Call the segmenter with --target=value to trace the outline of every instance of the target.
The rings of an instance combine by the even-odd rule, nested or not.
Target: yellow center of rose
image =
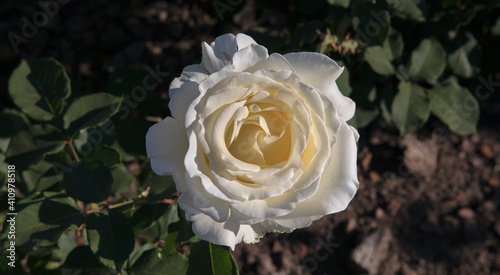
[[[252,103],[248,102],[237,111],[225,133],[225,141],[229,151],[234,157],[244,162],[258,165],[262,168],[273,166],[286,161],[289,157],[291,146],[291,137],[287,114],[283,110],[281,107],[266,103]]]

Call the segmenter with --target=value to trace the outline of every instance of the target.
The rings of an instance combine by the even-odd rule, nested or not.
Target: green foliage
[[[235,262],[229,251],[228,247],[219,246],[206,241],[201,241],[193,247],[190,255],[189,256],[189,268],[186,273],[190,275],[205,274],[209,275],[228,274],[237,275],[239,273]]]
[[[410,63],[409,72],[410,77],[418,81],[422,81],[433,82],[437,80],[443,72],[445,68],[446,62],[446,53],[444,49],[439,42],[435,39],[424,39],[415,50],[412,51],[411,59]]]
[[[55,60],[51,59],[44,59],[34,61],[29,63],[23,60],[19,66],[14,71],[9,81],[9,93],[16,105],[25,113],[33,119],[45,121],[53,119],[55,115],[60,115],[64,108],[64,100],[68,98],[71,92],[70,81],[61,64]]]
[[[54,126],[47,124],[37,124],[39,125],[34,125],[28,129],[24,130],[13,136],[6,153],[6,162],[16,165],[20,170],[38,162],[47,154],[56,153],[64,149],[65,144],[64,137],[60,131]]]
[[[72,197],[85,203],[98,203],[104,201],[111,194],[111,187],[113,180],[111,172],[101,161],[95,161],[89,162],[85,161],[83,162],[75,163],[76,167],[65,172],[63,182],[65,189]]]
[[[373,46],[375,47],[370,47],[366,49],[365,55],[365,59],[374,71],[379,74],[384,75],[391,75],[395,73],[395,70],[391,62],[392,53],[386,51],[380,46]]]
[[[379,117],[397,129],[401,135],[418,131],[430,119],[439,119],[453,131],[458,134],[470,134],[476,131],[479,108],[466,107],[480,105],[469,90],[477,88],[479,77],[484,77],[499,70],[497,64],[489,56],[484,59],[483,52],[498,56],[495,42],[500,32],[499,4],[473,3],[474,2],[406,0],[365,1],[361,0],[343,1],[323,0],[314,4],[315,20],[328,23],[326,28],[318,27],[315,31],[318,38],[304,40],[290,39],[280,48],[307,49],[316,46],[316,51],[326,54],[345,66],[344,73],[337,81],[340,90],[356,102],[356,114],[349,123],[358,128],[367,127]],[[456,78],[461,88],[457,88],[457,84],[448,84],[449,77]],[[309,37],[315,33],[310,31],[303,37]],[[267,40],[272,40],[273,34],[269,33]],[[462,102],[467,101],[469,106]]]
[[[79,225],[83,220],[82,213],[74,201],[68,196],[64,194],[56,192],[46,192],[42,193],[36,193],[18,202],[16,206],[18,213],[16,217],[16,246],[32,246],[36,244],[40,244],[49,245],[57,240],[62,233],[72,225]],[[4,231],[3,237],[7,231]]]
[[[394,98],[392,106],[392,119],[398,128],[401,134],[404,134],[414,132],[426,122],[430,114],[429,98],[422,87],[410,82],[400,82],[397,95]]]
[[[63,118],[66,131],[70,137],[74,137],[80,130],[95,126],[102,125],[111,116],[117,112],[121,103],[121,99],[117,97],[104,93],[97,93],[80,97],[72,103],[66,111]]]
[[[152,114],[148,107],[139,112],[131,112],[130,108],[138,107],[140,101],[121,109],[121,103],[138,84],[143,86],[146,72],[121,68],[111,75],[108,87],[111,93],[71,93],[71,83],[61,65],[52,59],[41,59],[31,62],[22,61],[13,72],[9,81],[9,92],[14,102],[21,111],[6,109],[0,113],[1,132],[0,137],[0,180],[6,184],[7,165],[16,165],[16,180],[14,184],[18,201],[10,204],[10,212],[17,212],[15,242],[18,263],[24,258],[26,264],[24,269],[18,264],[15,269],[10,268],[6,261],[0,262],[1,271],[36,274],[167,274],[186,274],[189,263],[187,256],[177,251],[182,247],[199,241],[192,231],[191,226],[175,202],[175,186],[171,178],[158,176],[152,173],[145,149],[145,134],[151,124],[144,116]],[[0,235],[2,241],[9,240],[9,223],[3,218],[4,223]],[[7,205],[2,204],[2,216],[6,217]]]
[[[151,249],[151,250],[144,252],[138,260],[134,263],[130,269],[130,274],[156,274],[160,275],[165,274],[166,270],[170,274],[186,274],[188,267],[188,262],[187,258],[183,255],[177,252],[174,253],[165,257],[162,256],[160,252],[156,249]],[[206,274],[204,273],[198,273],[201,274]]]
[[[454,132],[463,135],[471,134],[476,132],[476,126],[479,119],[479,105],[477,101],[469,92],[466,88],[462,87],[455,81],[451,81],[451,83],[436,86],[431,90],[429,92],[429,97],[431,101],[430,108],[433,114],[439,118]]]

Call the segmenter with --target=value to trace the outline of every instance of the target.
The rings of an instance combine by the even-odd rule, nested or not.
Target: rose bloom
[[[356,165],[358,132],[346,123],[355,113],[355,102],[341,94],[335,81],[343,71],[333,60],[319,53],[305,52],[268,55],[267,48],[258,45],[250,36],[226,34],[216,38],[212,44],[202,43],[202,63],[185,67],[180,77],[173,80],[169,91],[170,99],[169,106],[172,116],[152,126],[146,135],[146,145],[152,168],[159,175],[171,174],[180,193],[178,203],[185,212],[187,219],[193,222],[193,231],[202,239],[232,248],[242,241],[249,243],[257,242],[266,232],[290,232],[297,228],[302,228],[325,215],[344,210],[355,194],[359,184]]]

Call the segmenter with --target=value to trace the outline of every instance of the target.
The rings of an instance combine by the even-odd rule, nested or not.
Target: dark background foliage
[[[193,240],[175,206],[175,195],[170,178],[153,176],[145,156],[144,135],[154,120],[168,115],[168,84],[188,65],[201,62],[201,41],[210,42],[220,34],[246,32],[271,52],[316,51],[327,54],[347,68],[339,81],[339,89],[357,102],[357,114],[351,122],[360,129],[359,166],[360,190],[346,211],[325,217],[308,227],[289,234],[268,234],[256,245],[238,244],[234,256],[242,274],[491,274],[500,272],[500,208],[500,133],[499,120],[500,2],[491,0],[473,1],[446,0],[434,1],[393,0],[379,1],[345,0],[311,1],[218,0],[200,1],[58,1],[58,12],[31,29],[25,25],[44,19],[36,16],[43,8],[36,0],[3,2],[0,8],[0,108],[1,181],[6,183],[6,145],[19,149],[34,139],[61,131],[67,135],[32,155],[12,151],[8,162],[16,163],[18,210],[36,214],[38,220],[18,221],[19,261],[26,272],[35,274],[83,272],[113,273],[122,266],[127,272],[140,274],[149,270],[169,270],[172,274],[194,272],[192,261],[185,258]],[[71,80],[71,94],[57,101],[68,125],[43,125],[17,99],[8,93],[8,78],[23,59],[32,62],[44,56],[58,60]],[[103,96],[100,91],[113,96],[105,100],[89,97],[90,102],[122,103],[114,112],[104,114],[97,109],[70,110],[70,106],[92,106],[84,96]],[[93,184],[94,180],[81,180],[91,174],[108,186],[94,193],[78,189]],[[147,90],[147,96],[134,94],[134,87],[143,87],[147,74],[155,85]],[[2,187],[2,222],[7,211],[7,185]],[[194,255],[203,255],[210,245],[201,242],[192,250]],[[0,265],[4,272],[23,272],[9,267],[3,254]],[[92,125],[82,125],[81,113],[94,119]],[[49,218],[54,212],[66,218],[54,222]],[[106,121],[112,121],[113,130],[103,130]],[[35,231],[21,230],[31,224],[38,225]],[[77,158],[63,140],[72,142]],[[216,255],[228,263],[225,250]],[[156,256],[158,251],[170,256],[160,260]],[[120,242],[106,243],[114,237]]]

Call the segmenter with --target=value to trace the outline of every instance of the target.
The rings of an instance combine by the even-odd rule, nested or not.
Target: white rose
[[[216,244],[234,247],[238,242],[254,243],[267,232],[290,232],[297,228],[302,228],[325,215],[344,210],[355,194],[359,184],[356,166],[358,132],[345,122],[354,116],[355,103],[340,93],[335,81],[344,70],[325,55],[309,52],[269,55],[266,48],[259,45],[249,36],[227,34],[218,37],[211,45],[202,43],[203,56],[201,64],[187,66],[179,77],[170,84],[170,108],[172,116],[152,126],[146,135],[146,145],[152,168],[159,175],[172,174],[180,195],[177,202],[186,213],[186,218],[193,222],[193,231],[201,238]]]

